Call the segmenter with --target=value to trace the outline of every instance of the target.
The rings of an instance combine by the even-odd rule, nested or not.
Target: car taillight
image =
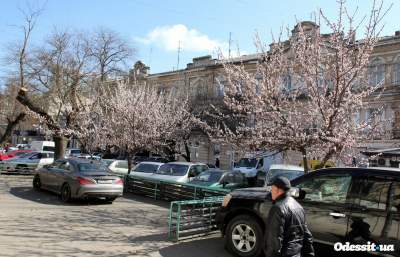
[[[96,183],[92,180],[81,177],[77,177],[77,181],[78,181],[80,185],[94,184]]]
[[[118,179],[113,183],[117,184],[121,184],[122,185],[123,184],[123,180],[122,179]]]

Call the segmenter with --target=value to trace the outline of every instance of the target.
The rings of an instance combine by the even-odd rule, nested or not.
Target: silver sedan
[[[114,201],[117,197],[122,196],[123,190],[123,182],[121,178],[111,175],[99,164],[94,161],[79,159],[68,159],[64,160],[58,160],[51,165],[47,165],[39,170],[35,175],[33,179],[33,187],[36,189],[45,189],[59,194],[62,201],[67,202],[79,198],[104,198],[110,202]]]

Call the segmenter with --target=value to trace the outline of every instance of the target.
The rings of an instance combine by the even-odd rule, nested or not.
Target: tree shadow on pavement
[[[204,256],[211,257],[232,257],[232,255],[227,252],[224,248],[224,243],[222,237],[211,237],[213,238],[208,238],[191,241],[186,242],[182,242],[174,244],[175,245],[168,246],[159,250],[159,254],[163,257],[206,257]]]
[[[36,190],[31,187],[10,187],[9,193],[15,196],[27,200],[32,201],[43,204],[52,205],[89,205],[110,204],[104,200],[98,199],[75,199],[70,203],[66,204],[66,203],[61,202],[58,195],[52,192],[47,191],[43,190]]]

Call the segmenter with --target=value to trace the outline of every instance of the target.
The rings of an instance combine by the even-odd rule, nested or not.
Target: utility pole
[[[180,57],[181,45],[181,41],[179,40],[178,44],[178,48],[177,63],[177,70],[179,70],[179,65]]]

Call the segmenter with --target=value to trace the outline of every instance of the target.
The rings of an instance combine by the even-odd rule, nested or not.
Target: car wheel
[[[33,188],[37,190],[41,189],[41,183],[40,178],[37,174],[33,179]]]
[[[61,190],[61,194],[60,196],[62,201],[66,203],[71,201],[71,190],[69,185],[68,184],[64,184]]]
[[[252,216],[248,215],[239,215],[231,220],[228,225],[226,230],[225,245],[228,251],[232,253],[237,256],[244,257],[255,257],[260,255],[262,251],[263,239],[263,235],[261,226]]]

